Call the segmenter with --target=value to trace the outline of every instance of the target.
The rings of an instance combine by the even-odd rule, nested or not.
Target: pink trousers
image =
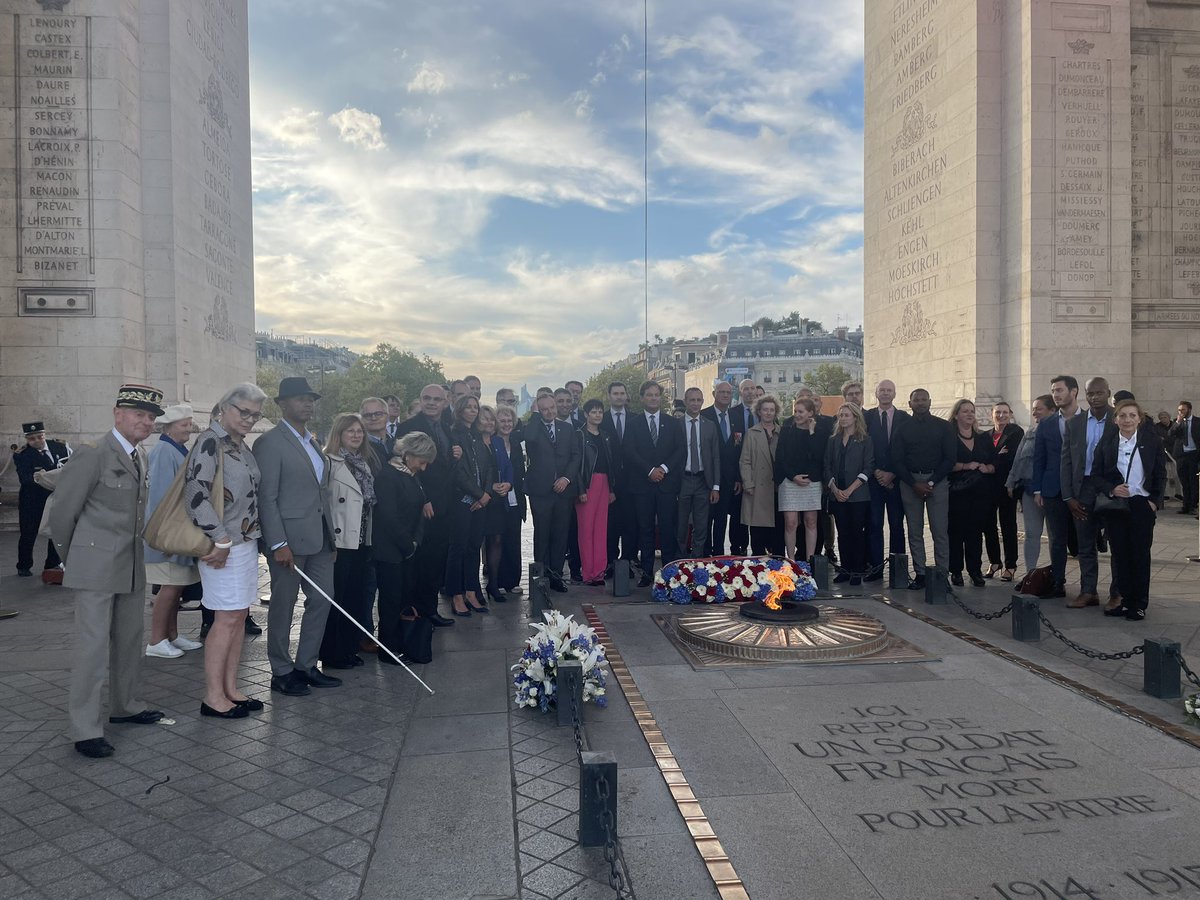
[[[583,581],[588,581],[601,579],[607,566],[607,528],[609,501],[609,488],[606,474],[594,473],[587,488],[587,502],[576,502],[577,529]]]

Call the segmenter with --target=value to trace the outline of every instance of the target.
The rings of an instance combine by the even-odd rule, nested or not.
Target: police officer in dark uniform
[[[20,483],[19,502],[19,536],[17,569],[20,576],[27,577],[32,575],[33,553],[44,509],[50,492],[35,482],[34,476],[38,471],[59,469],[72,453],[71,448],[64,442],[46,439],[43,422],[30,422],[22,425],[27,447],[14,454],[13,458]],[[60,558],[52,542],[48,541],[44,570],[58,570]]]

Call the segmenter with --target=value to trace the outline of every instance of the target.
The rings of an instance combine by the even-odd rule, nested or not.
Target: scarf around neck
[[[374,505],[376,501],[373,475],[364,457],[360,454],[343,448],[342,459],[356,479],[366,505]]]

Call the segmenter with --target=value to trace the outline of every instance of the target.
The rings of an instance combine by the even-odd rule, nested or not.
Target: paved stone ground
[[[118,755],[100,762],[75,755],[63,732],[72,617],[70,592],[9,576],[0,578],[0,605],[22,611],[18,618],[0,621],[0,897],[205,897],[568,898],[611,897],[599,851],[579,849],[572,836],[577,777],[570,734],[534,712],[512,709],[508,670],[528,629],[528,603],[522,598],[438,632],[435,661],[420,672],[439,692],[430,698],[401,671],[374,663],[347,673],[344,687],[293,699],[270,694],[264,641],[249,643],[245,654],[247,687],[270,705],[249,721],[200,720],[201,652],[176,660],[145,660],[143,699],[176,719],[173,726],[109,726]],[[664,607],[644,602],[645,593],[617,602],[598,589],[575,588],[560,603],[567,612],[593,601],[701,797],[711,796],[709,815],[755,896],[789,896],[770,887],[772,851],[789,852],[770,829],[787,826],[788,808],[756,801],[755,778],[768,777],[751,737],[719,728],[727,717],[710,702],[721,693],[878,681],[885,667],[800,667],[694,672],[649,619]],[[620,828],[633,887],[640,898],[716,897],[620,691],[614,689],[609,710],[588,712],[588,744],[615,752],[620,764]],[[1151,634],[1180,640],[1189,659],[1200,663],[1200,608],[1193,590],[1200,567],[1184,559],[1196,551],[1196,521],[1167,513],[1157,530],[1152,608],[1141,625],[1047,605],[1047,614],[1074,639],[1097,649],[1125,649]],[[1050,637],[1035,646],[1010,641],[1008,620],[979,624],[955,607],[929,607],[902,591],[898,598],[935,617],[1173,721],[1183,718],[1178,704],[1141,695],[1141,661],[1123,664],[1090,662]],[[992,662],[865,596],[838,601],[882,617],[890,628],[943,658],[939,664],[886,667],[888,682],[920,682],[956,673],[1007,680],[1010,663]],[[982,611],[1007,603],[1009,586],[991,582],[985,589],[958,589],[965,601]],[[0,560],[15,556],[15,536],[2,534]],[[184,632],[195,635],[199,615],[182,613]]]

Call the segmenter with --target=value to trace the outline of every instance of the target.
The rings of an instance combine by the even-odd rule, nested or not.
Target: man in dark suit
[[[1057,409],[1057,413],[1040,421],[1035,437],[1033,462],[1030,484],[1036,502],[1045,512],[1054,587],[1053,597],[1065,597],[1065,572],[1067,553],[1067,537],[1070,521],[1070,513],[1062,495],[1061,468],[1062,448],[1067,422],[1081,412],[1077,402],[1078,382],[1072,375],[1060,375],[1052,379],[1050,393]]]
[[[586,417],[582,412],[580,407],[581,397],[584,387],[583,383],[576,380],[566,381],[564,386],[571,396],[571,405],[569,414],[565,418],[577,429],[582,428],[586,421]]]
[[[655,381],[646,381],[639,389],[644,412],[632,417],[627,429],[626,441],[623,450],[625,476],[635,500],[642,569],[641,587],[650,586],[655,568],[655,535],[657,529],[663,565],[679,558],[676,529],[678,512],[677,504],[686,449],[682,430],[672,416],[661,411],[662,394],[660,386]]]
[[[883,541],[884,520],[886,515],[889,533],[888,554],[901,554],[905,553],[904,506],[891,457],[892,436],[909,414],[894,407],[896,388],[891,380],[884,379],[878,383],[875,392],[878,406],[863,413],[874,448],[875,470],[869,482],[871,501],[871,514],[868,535],[868,565],[871,572],[863,581],[877,581],[883,579],[882,565],[884,560]],[[908,573],[904,572],[904,581],[908,580]]]
[[[254,443],[254,456],[260,470],[259,505],[262,530],[261,549],[267,558],[271,579],[271,600],[268,612],[268,656],[272,671],[271,690],[290,696],[309,695],[311,687],[328,688],[340,686],[342,680],[322,673],[316,665],[331,605],[306,583],[304,610],[295,657],[290,650],[290,633],[301,580],[295,569],[299,566],[312,581],[327,593],[332,595],[335,543],[329,499],[330,464],[308,427],[320,395],[311,389],[303,376],[282,379],[275,401],[282,414],[281,422]]]
[[[578,527],[575,504],[570,503],[568,513],[568,527],[566,539],[566,550],[570,580],[574,584],[582,584],[582,564],[578,546]],[[575,405],[574,394],[566,387],[554,390],[553,396],[557,418],[567,423],[573,431],[578,431],[578,426],[571,416],[579,412]],[[582,413],[579,420],[582,422]]]
[[[1061,496],[1075,522],[1078,544],[1078,559],[1080,570],[1080,593],[1067,604],[1071,609],[1099,605],[1098,589],[1099,567],[1097,541],[1102,523],[1092,513],[1094,493],[1086,487],[1094,473],[1092,465],[1095,449],[1107,428],[1114,428],[1110,386],[1105,378],[1094,377],[1085,382],[1085,395],[1088,405],[1088,412],[1067,420],[1060,457],[1060,482]],[[1117,574],[1115,568],[1115,557],[1110,556],[1109,607],[1121,607]]]
[[[529,422],[525,430],[525,452],[527,463],[524,485],[534,523],[534,560],[542,565],[553,589],[562,592],[567,591],[562,578],[562,570],[567,551],[567,539],[570,514],[578,487],[575,481],[580,462],[580,449],[576,430],[565,420],[557,416],[555,398],[549,394],[537,398],[538,416]]]
[[[606,577],[611,576],[614,562],[619,558],[636,563],[637,551],[637,527],[634,500],[623,477],[617,482],[616,499],[609,507],[608,522],[608,566]],[[623,457],[621,453],[626,437],[631,412],[628,406],[628,388],[623,382],[612,382],[607,387],[608,406],[601,423],[601,429],[609,434],[623,467]]]
[[[1196,513],[1198,508],[1198,493],[1197,474],[1200,467],[1200,421],[1193,416],[1191,401],[1181,401],[1177,408],[1177,417],[1169,433],[1170,437],[1175,443],[1174,453],[1183,501],[1183,505],[1178,514]]]
[[[738,390],[740,402],[731,407],[729,412],[735,452],[740,457],[743,436],[758,421],[753,412],[756,396],[756,384],[752,379],[747,378],[738,383]],[[749,530],[741,521],[741,493],[739,489],[729,500],[729,531],[730,551],[733,556],[745,556],[749,542]]]
[[[22,424],[27,446],[12,456],[20,485],[18,503],[19,535],[17,569],[19,576],[28,577],[32,575],[33,553],[46,502],[51,492],[34,481],[37,471],[53,471],[61,468],[71,454],[71,449],[65,442],[47,439],[42,421]],[[58,570],[60,559],[52,541],[48,541],[43,571]]]
[[[705,553],[710,556],[725,554],[726,528],[731,528],[730,517],[735,497],[740,498],[741,487],[739,459],[741,446],[736,442],[731,417],[732,385],[726,382],[719,382],[713,389],[713,404],[703,409],[700,414],[717,426],[720,460],[720,488],[718,500],[710,509],[711,525]]]
[[[678,539],[680,553],[691,558],[699,558],[708,555],[707,546],[711,538],[709,522],[711,510],[720,498],[721,487],[721,442],[716,425],[707,417],[701,415],[704,397],[701,388],[687,388],[684,395],[685,415],[681,421],[685,451],[684,463],[679,496]],[[691,527],[691,544],[687,542],[689,523]]]
[[[360,402],[359,416],[363,419],[370,445],[376,452],[380,465],[384,465],[391,456],[395,441],[393,433],[404,423],[396,423],[394,429],[388,418],[389,405],[382,398],[368,397]]]
[[[454,620],[438,614],[438,595],[444,579],[449,542],[450,513],[455,500],[453,482],[455,463],[448,429],[443,415],[447,405],[447,395],[444,386],[431,384],[423,387],[419,396],[420,411],[411,418],[401,423],[397,430],[397,439],[415,431],[429,435],[437,448],[437,456],[417,478],[427,499],[424,511],[425,527],[423,536],[417,551],[416,563],[417,579],[415,605],[419,614],[430,619],[435,626],[446,627],[454,624]]]

